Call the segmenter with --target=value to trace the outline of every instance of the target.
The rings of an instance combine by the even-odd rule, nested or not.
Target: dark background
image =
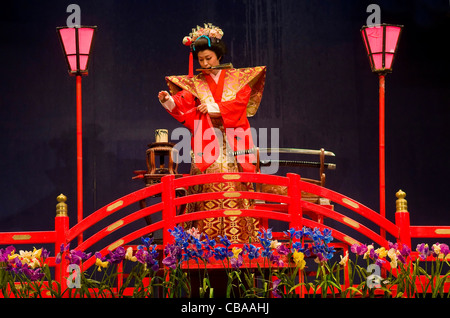
[[[449,172],[449,59],[450,5],[449,1],[311,1],[289,0],[269,1],[219,0],[170,1],[15,1],[1,6],[0,13],[0,56],[2,75],[0,90],[0,231],[53,230],[56,198],[61,192],[67,195],[72,226],[76,220],[76,137],[75,78],[68,75],[55,27],[66,25],[68,4],[75,3],[81,7],[81,24],[98,26],[89,75],[83,78],[84,216],[118,198],[142,187],[142,181],[132,180],[134,170],[145,169],[145,151],[154,138],[154,130],[160,128],[174,129],[180,125],[163,110],[157,99],[157,91],[166,88],[164,76],[186,74],[188,69],[188,49],[180,43],[195,25],[210,22],[223,28],[229,53],[223,62],[232,62],[235,67],[267,65],[267,78],[263,99],[258,113],[249,121],[254,128],[280,128],[280,147],[318,149],[322,147],[335,153],[336,171],[327,171],[327,187],[344,194],[378,211],[378,78],[370,70],[359,31],[369,15],[365,10],[371,2],[381,6],[381,23],[404,24],[393,72],[386,77],[386,194],[387,218],[394,220],[396,193],[399,189],[406,191],[412,225],[450,225],[450,211],[447,204]],[[295,168],[290,170],[305,176],[313,172]],[[188,172],[189,164],[182,164],[180,172]]]

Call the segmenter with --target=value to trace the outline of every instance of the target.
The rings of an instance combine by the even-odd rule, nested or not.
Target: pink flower
[[[351,251],[356,254],[360,255],[360,256],[365,254],[368,250],[368,247],[364,244],[358,245],[360,244],[353,244],[351,247]]]

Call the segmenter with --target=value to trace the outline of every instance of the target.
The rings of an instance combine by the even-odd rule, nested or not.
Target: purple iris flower
[[[120,246],[113,251],[109,251],[110,260],[109,261],[113,264],[118,264],[124,260],[125,258],[126,251],[124,247],[122,246]]]
[[[281,255],[288,255],[289,253],[289,249],[286,245],[282,244],[277,248],[277,252]]]
[[[7,262],[8,260],[8,256],[15,252],[15,248],[12,246],[8,246],[8,247],[4,249],[0,249],[0,262]]]
[[[278,255],[276,255],[272,254],[269,259],[273,264],[278,266],[280,267],[284,266],[284,262],[282,261],[280,256]]]
[[[362,256],[360,255],[364,255],[368,250],[367,246],[364,244],[358,245],[360,244],[353,244],[351,247],[351,251],[356,254]]]
[[[156,271],[159,269],[159,264],[157,260],[153,257],[152,253],[151,253],[145,249],[139,249],[136,253],[136,257],[137,261],[148,266],[151,270]]]
[[[172,269],[175,269],[177,266],[177,260],[174,256],[170,255],[163,259],[162,263],[166,266]]]
[[[243,262],[243,258],[241,254],[240,253],[236,259],[236,257],[232,257],[230,260],[230,263],[233,268],[236,269],[240,268],[241,265],[242,267]]]
[[[82,251],[76,250],[70,250],[68,254],[64,257],[69,261],[69,264],[73,264],[80,265],[82,261],[84,261],[88,259],[91,255],[93,253],[89,253],[87,254]]]
[[[419,244],[418,244],[416,248],[417,252],[419,252],[419,257],[423,260],[424,260],[429,256],[430,256],[432,252],[430,250],[427,244],[423,243]]]
[[[282,279],[278,279],[274,281],[272,287],[272,294],[274,298],[281,298],[281,296],[278,289],[278,285],[280,284],[281,280]]]
[[[444,257],[448,255],[450,253],[450,249],[448,245],[446,244],[440,244],[440,250],[443,255],[444,253]]]
[[[405,244],[403,244],[402,247],[401,251],[400,249],[400,254],[404,257],[408,257],[410,255],[411,251],[411,249]]]
[[[22,273],[26,275],[26,277],[30,279],[32,281],[36,281],[41,279],[44,277],[44,273],[41,272],[41,268],[31,269],[27,267],[29,266],[24,266],[22,269]]]
[[[380,267],[384,266],[383,265],[386,261],[382,259],[378,258],[377,260],[376,258],[375,264],[379,266]]]

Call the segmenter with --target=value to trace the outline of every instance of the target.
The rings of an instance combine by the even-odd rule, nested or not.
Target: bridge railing
[[[331,190],[302,180],[299,175],[290,173],[285,176],[268,175],[256,173],[216,173],[177,178],[173,175],[162,177],[161,182],[130,193],[106,205],[88,216],[70,229],[66,198],[62,195],[58,197],[57,212],[54,231],[0,232],[0,245],[36,244],[54,244],[56,254],[61,245],[76,241],[75,239],[110,216],[117,215],[125,208],[137,206],[143,200],[153,197],[160,197],[161,201],[151,205],[126,214],[88,237],[77,246],[78,250],[87,251],[95,244],[100,243],[118,230],[146,217],[161,212],[161,220],[141,227],[124,235],[110,244],[105,245],[98,251],[103,255],[119,246],[128,244],[142,237],[159,230],[163,231],[162,245],[169,243],[172,239],[168,230],[181,223],[213,217],[244,216],[286,222],[289,228],[315,227],[332,229],[333,236],[336,240],[348,245],[359,242],[340,227],[330,227],[319,221],[304,217],[304,212],[312,213],[326,219],[331,219],[361,234],[369,240],[382,246],[387,246],[387,241],[385,237],[329,205],[320,205],[302,200],[301,192],[311,193],[329,200],[334,204],[342,206],[360,215],[391,235],[398,241],[411,246],[411,238],[425,237],[444,238],[450,237],[450,226],[425,227],[421,226],[411,226],[404,196],[399,191],[398,195],[395,224],[357,201]],[[258,184],[272,184],[288,188],[286,195],[248,191],[202,193],[177,197],[177,189],[187,189],[192,185],[214,183],[215,182],[248,182]],[[253,209],[221,209],[177,215],[178,207],[197,201],[223,199],[229,198],[252,199],[269,203],[257,203]],[[68,264],[63,259],[60,265],[56,264],[55,257],[51,257],[48,264],[55,267],[55,279],[60,278]],[[82,265],[86,269],[95,264],[95,257],[93,256]],[[61,281],[63,288],[65,281]]]

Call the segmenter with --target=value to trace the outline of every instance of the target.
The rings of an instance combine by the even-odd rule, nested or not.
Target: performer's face
[[[205,69],[220,65],[220,61],[217,57],[216,53],[213,51],[208,49],[198,52],[198,61],[201,67]],[[217,71],[218,70],[214,71],[217,72]]]

